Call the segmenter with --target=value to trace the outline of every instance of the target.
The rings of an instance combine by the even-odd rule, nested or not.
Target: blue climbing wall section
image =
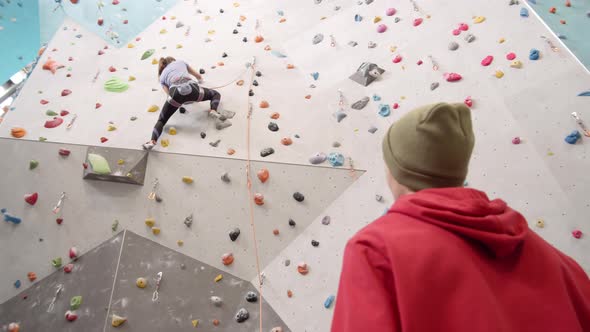
[[[571,7],[566,6],[567,0],[538,0],[534,1],[528,1],[530,5],[546,24],[560,37],[565,44],[584,65],[590,71],[590,39],[587,34],[590,30],[590,1],[586,0],[570,0]],[[556,8],[553,14],[551,8]]]
[[[75,4],[68,0],[62,0],[58,2],[54,0],[39,0],[41,28],[41,42],[48,42],[67,16],[80,24],[89,31],[97,34],[114,46],[120,46],[124,45],[157,19],[179,1],[177,0],[114,0],[79,1]],[[102,17],[102,26],[98,23]]]
[[[0,45],[2,45],[0,73],[0,85],[6,81],[19,70],[34,59],[37,53],[40,43],[39,9],[37,1],[12,1],[0,0]]]

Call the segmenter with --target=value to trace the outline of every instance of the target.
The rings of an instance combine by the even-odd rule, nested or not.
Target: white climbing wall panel
[[[561,48],[558,40],[534,17],[519,17],[520,6],[509,6],[507,1],[451,1],[417,0],[421,9],[431,17],[415,28],[411,21],[419,16],[409,1],[375,1],[369,5],[348,1],[241,1],[238,8],[230,1],[201,1],[195,6],[194,1],[182,1],[167,14],[167,20],[155,21],[130,48],[108,49],[101,57],[97,53],[106,43],[68,20],[58,32],[40,61],[50,56],[72,69],[70,79],[63,68],[54,75],[37,67],[0,129],[0,136],[9,137],[12,125],[26,127],[30,141],[42,136],[54,142],[136,148],[148,138],[158,114],[145,111],[153,104],[161,106],[165,95],[158,88],[155,64],[139,60],[145,49],[156,48],[155,56],[173,55],[206,70],[206,86],[224,85],[244,71],[244,63],[256,56],[257,67],[263,74],[254,90],[251,145],[253,158],[260,161],[259,150],[273,146],[277,152],[264,160],[306,165],[312,153],[339,151],[353,160],[358,171],[354,184],[347,171],[271,163],[271,179],[264,194],[269,204],[255,214],[266,278],[262,294],[293,331],[328,331],[333,310],[323,308],[325,298],[336,292],[344,244],[357,230],[379,216],[392,202],[386,187],[380,153],[381,137],[390,124],[417,105],[441,101],[460,101],[472,96],[476,146],[468,178],[469,186],[487,191],[491,197],[501,197],[526,216],[532,229],[590,270],[590,243],[587,236],[577,240],[570,235],[575,228],[589,234],[590,178],[586,175],[590,162],[586,157],[588,138],[572,146],[562,140],[577,126],[569,114],[575,110],[590,123],[590,97],[575,97],[579,92],[590,89],[589,73],[562,49],[554,53],[540,36],[546,36]],[[140,234],[148,233],[142,222],[148,213],[154,213],[163,233],[153,239],[174,249],[179,238],[186,242],[181,252],[218,267],[221,253],[232,250],[236,256],[232,272],[256,283],[248,221],[244,176],[249,72],[239,77],[247,83],[221,88],[222,108],[238,112],[231,127],[217,132],[202,111],[207,105],[192,105],[186,115],[176,114],[169,123],[179,129],[176,136],[165,135],[171,146],[156,148],[165,153],[150,156],[147,180],[156,175],[162,183],[163,208],[145,199],[150,187],[82,182],[80,165],[85,148],[76,146],[67,164],[54,152],[60,145],[3,141],[1,166],[3,175],[0,206],[26,219],[20,226],[0,224],[0,238],[6,249],[0,256],[0,263],[12,269],[0,276],[0,302],[17,293],[11,284],[33,269],[41,276],[50,271],[49,259],[65,253],[72,244],[88,249],[110,237],[112,219]],[[363,61],[374,62],[386,70],[381,79],[365,88],[347,79]],[[73,129],[43,129],[46,109],[66,109],[79,115]],[[348,110],[348,117],[338,124],[332,114],[338,109],[338,90],[342,91],[349,105],[365,96],[380,95],[381,102],[370,101],[365,110]],[[64,189],[74,195],[65,206],[78,209],[59,226],[45,216]],[[103,82],[114,75],[125,80],[131,75],[136,77],[129,90],[119,95],[102,90]],[[450,32],[463,22],[477,38],[472,44]],[[242,233],[238,246],[225,239],[234,220],[239,220]],[[305,193],[309,211],[298,211],[290,195],[297,190]],[[34,209],[23,205],[22,194],[36,190],[43,193]],[[386,119],[377,114],[379,103],[401,105]],[[271,111],[281,113],[277,134],[266,129]],[[182,221],[192,207],[196,216],[192,233],[185,230]],[[512,51],[523,64],[521,69],[510,68],[505,56]],[[32,176],[27,167],[29,159],[39,159],[41,175]],[[459,72],[464,79],[450,84],[441,77],[444,72]],[[295,271],[299,260],[310,264],[310,273],[303,277]],[[186,189],[179,177],[190,171],[197,181]],[[389,29],[378,35],[373,17],[380,16]],[[228,190],[218,176],[228,170],[234,182]],[[527,59],[531,47],[542,51],[538,62]],[[264,41],[253,43],[257,18]],[[298,225],[294,232],[286,226],[291,210]],[[264,50],[266,45],[288,56],[281,59]],[[479,64],[488,54],[496,58],[488,68]],[[312,46],[312,37],[322,32],[324,42]],[[293,137],[293,146],[281,146],[281,137]],[[395,17],[384,16],[389,6],[398,9]],[[485,22],[473,25],[472,16],[486,16]],[[452,40],[461,45],[455,52],[446,48]],[[439,63],[439,71],[432,70],[429,54]],[[65,87],[74,91],[69,97],[58,96]],[[320,223],[324,215],[332,216],[330,226]],[[268,100],[271,108],[259,109],[260,100]],[[543,230],[534,226],[538,218],[546,221]],[[225,157],[233,159],[194,158],[190,155]],[[246,17],[242,28],[235,28],[241,14]],[[116,131],[106,132],[110,120],[118,127]],[[514,136],[522,137],[522,145],[511,144]],[[276,10],[283,10],[286,21],[282,24]],[[404,58],[399,64],[391,63],[396,54]],[[505,73],[502,79],[492,76],[497,69]],[[281,230],[278,240],[271,232],[275,227]],[[379,129],[374,135],[366,131],[372,125]],[[430,91],[432,82],[440,82],[440,88]],[[183,21],[185,28],[175,29],[176,21]],[[374,49],[366,48],[369,40],[378,44]],[[333,35],[337,45],[331,48],[329,35]],[[208,143],[221,138],[217,149]],[[228,148],[237,150],[233,156],[225,155]],[[376,194],[385,196],[384,202],[375,201]],[[309,75],[314,72],[320,73],[317,82]],[[335,140],[343,144],[339,149],[331,146]],[[312,239],[321,242],[317,248],[310,245]],[[289,288],[295,293],[291,299],[285,294]],[[221,60],[226,66],[210,69]],[[199,138],[200,131],[207,131],[206,139]],[[355,13],[365,18],[355,23]],[[110,140],[101,145],[102,135]],[[99,69],[98,80],[91,81]],[[118,70],[110,74],[110,65]],[[40,99],[50,102],[40,106]]]

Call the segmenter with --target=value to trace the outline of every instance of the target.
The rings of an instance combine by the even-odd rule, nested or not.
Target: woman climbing
[[[202,82],[202,76],[189,65],[185,62],[169,56],[159,60],[158,72],[160,83],[164,91],[168,97],[163,107],[158,120],[153,129],[151,140],[143,144],[144,149],[151,150],[156,144],[158,139],[162,133],[165,125],[172,115],[185,103],[199,102],[209,100],[210,102],[210,109],[209,114],[217,118],[221,118],[217,110],[221,98],[220,93],[214,90],[201,87],[198,83]],[[198,82],[193,79],[191,75],[198,80]]]

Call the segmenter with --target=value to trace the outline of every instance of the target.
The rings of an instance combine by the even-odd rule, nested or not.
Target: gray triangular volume
[[[109,148],[90,146],[87,151],[86,162],[83,177],[85,179],[142,185],[144,184],[148,155],[146,151],[115,148]]]
[[[359,67],[355,73],[348,78],[364,86],[367,86],[374,81],[386,71],[377,65],[373,63],[367,62],[363,62]]]

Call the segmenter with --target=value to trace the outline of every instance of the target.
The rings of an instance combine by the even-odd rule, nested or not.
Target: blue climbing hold
[[[381,97],[376,94],[375,93],[372,97],[373,101],[380,101],[381,99]]]
[[[18,287],[19,289],[21,285],[21,281],[20,280],[16,280],[14,283],[14,287],[18,289]]]
[[[334,153],[330,153],[327,158],[329,163],[332,165],[330,166],[336,167],[343,166],[344,162],[344,157],[342,154],[332,152]]]
[[[584,91],[578,94],[577,96],[585,96],[590,97],[590,90],[586,91]]]
[[[565,137],[565,142],[567,142],[569,144],[576,144],[579,139],[581,138],[581,133],[577,130],[575,130]]]
[[[356,22],[358,22],[362,21],[363,17],[361,15],[357,14],[356,14],[354,18]]]
[[[6,208],[2,208],[0,211],[4,216],[4,221],[7,222],[11,222],[14,224],[20,224],[22,220],[19,218],[8,213]]]
[[[530,60],[538,60],[540,56],[540,51],[534,48],[530,50],[529,57]]]
[[[378,114],[383,117],[386,117],[390,115],[391,113],[391,109],[389,105],[387,104],[382,104],[379,106],[379,110]]]
[[[271,54],[279,58],[286,58],[287,56],[278,51],[274,50],[273,51],[272,49]]]
[[[315,73],[311,73],[311,75],[313,78],[313,79],[317,81],[319,77],[319,73],[317,72],[313,72]]]
[[[335,296],[333,295],[329,295],[331,296],[328,296],[324,303],[324,307],[327,309],[331,307],[335,299]]]
[[[527,17],[529,16],[529,12],[528,9],[523,7],[524,8],[521,8],[520,12],[520,16],[523,17]]]
[[[560,33],[557,33],[558,38],[564,40],[568,39],[567,38],[566,36]]]

